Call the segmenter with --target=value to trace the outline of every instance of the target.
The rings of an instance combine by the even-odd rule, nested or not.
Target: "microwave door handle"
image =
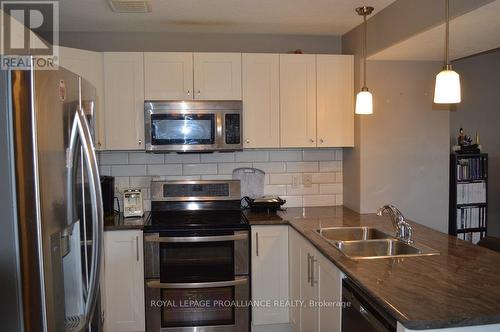
[[[145,241],[148,242],[171,243],[190,243],[197,242],[201,243],[206,242],[212,242],[231,241],[244,240],[248,239],[248,233],[243,233],[241,234],[230,235],[216,236],[205,236],[183,237],[161,237],[157,235],[149,235],[145,236]]]
[[[92,140],[88,123],[82,109],[78,108],[75,113],[73,121],[68,152],[68,159],[70,162],[75,160],[74,154],[76,150],[77,142],[79,137],[82,147],[89,184],[92,209],[92,219],[93,223],[92,240],[93,245],[92,250],[92,262],[89,281],[88,294],[86,299],[84,317],[85,327],[89,322],[98,296],[99,282],[101,270],[102,251],[103,245],[103,219],[102,196],[97,160]],[[68,182],[68,195],[74,196],[74,186],[72,174]],[[72,163],[69,173],[75,173],[76,164]],[[69,209],[73,215],[73,201],[70,198]]]

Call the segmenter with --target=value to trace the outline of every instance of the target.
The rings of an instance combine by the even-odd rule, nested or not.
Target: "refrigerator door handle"
[[[82,147],[89,184],[92,212],[93,227],[92,238],[93,243],[92,250],[92,261],[87,295],[83,320],[85,320],[84,326],[88,326],[98,295],[102,256],[103,240],[103,217],[102,196],[99,173],[96,156],[88,123],[86,118],[82,109],[78,108],[75,113],[72,127],[68,152],[69,171],[68,174],[68,194],[71,198],[68,201],[68,214],[71,218],[71,224],[74,220],[73,200],[74,194],[74,171],[76,166],[74,162],[78,139],[80,140]]]

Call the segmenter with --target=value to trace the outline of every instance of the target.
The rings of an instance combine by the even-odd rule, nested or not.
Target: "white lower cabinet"
[[[289,285],[288,280],[289,276],[288,259],[288,226],[278,225],[274,226],[252,226],[252,300],[257,301],[261,303],[270,302],[270,307],[260,307],[254,306],[252,310],[252,325],[284,324],[289,322],[289,308],[285,305],[281,305],[274,301],[287,301],[289,298]]]
[[[314,332],[318,331],[325,332],[334,332],[341,331],[341,307],[335,304],[341,302],[342,274],[337,267],[320,253],[305,239],[296,230],[290,229],[289,233],[290,269],[290,293],[291,301],[295,301],[303,304],[299,306],[291,307],[290,312],[290,320],[292,328],[294,332]]]
[[[143,244],[143,238],[142,231],[136,230],[120,230],[118,231],[108,231],[104,233],[104,312],[105,328],[107,332],[134,332],[145,331],[144,279]]]

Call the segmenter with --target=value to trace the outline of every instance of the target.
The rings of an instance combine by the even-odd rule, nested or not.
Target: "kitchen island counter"
[[[349,209],[340,207],[290,208],[285,211],[278,211],[275,215],[264,212],[244,212],[251,225],[279,225],[288,224],[314,245],[317,249],[407,329],[420,330],[495,324],[500,323],[500,254],[456,238],[411,221],[414,232],[415,243],[425,245],[440,252],[440,255],[432,256],[359,260],[349,259],[315,232],[319,227],[350,226],[366,226],[375,227],[390,234],[395,234],[391,222],[387,217],[380,218],[374,214],[359,214]]]

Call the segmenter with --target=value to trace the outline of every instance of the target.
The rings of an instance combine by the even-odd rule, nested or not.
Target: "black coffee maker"
[[[103,201],[103,207],[104,217],[110,217],[114,216],[115,212],[114,207],[114,185],[115,181],[114,177],[110,176],[101,176],[100,178],[102,195]]]

